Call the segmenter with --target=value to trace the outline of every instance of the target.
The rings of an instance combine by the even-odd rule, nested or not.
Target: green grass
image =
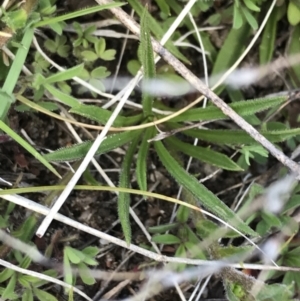
[[[96,1],[103,4],[62,13],[55,0],[41,0],[10,6],[1,14],[2,34],[0,39],[3,55],[0,61],[0,130],[11,138],[20,149],[38,169],[43,179],[36,180],[36,185],[27,180],[29,187],[21,188],[18,181],[10,188],[0,191],[0,195],[21,205],[29,204],[26,198],[35,198],[35,193],[40,193],[39,202],[50,207],[59,199],[65,207],[73,217],[90,210],[91,215],[80,226],[91,223],[98,210],[106,210],[104,204],[117,194],[117,201],[110,204],[113,217],[120,222],[122,231],[110,232],[125,239],[121,244],[116,236],[104,236],[109,240],[151,258],[156,256],[153,252],[172,250],[170,257],[179,257],[178,262],[168,263],[166,267],[177,273],[187,272],[187,281],[192,281],[192,264],[184,259],[200,263],[215,260],[212,273],[218,273],[225,289],[225,295],[230,300],[291,300],[299,297],[300,279],[298,270],[289,269],[264,272],[265,261],[282,266],[300,268],[298,257],[299,248],[293,238],[297,236],[299,227],[291,212],[300,205],[299,184],[279,181],[273,189],[255,182],[252,165],[267,169],[274,162],[266,149],[245,131],[237,129],[226,109],[222,111],[213,105],[194,107],[203,99],[187,93],[190,86],[185,85],[182,95],[158,96],[143,87],[156,80],[155,90],[159,91],[159,84],[169,81],[178,86],[187,82],[175,71],[181,68],[175,57],[183,62],[200,77],[204,76],[204,69],[208,69],[208,76],[224,76],[224,72],[234,69],[237,59],[247,54],[245,61],[258,67],[275,61],[275,54],[285,48],[288,55],[297,55],[300,29],[300,4],[295,0],[275,4],[267,1],[236,0],[227,5],[210,1],[196,1],[188,15],[174,28],[166,45],[173,67],[164,62],[156,63],[152,38],[161,39],[184,8],[185,3],[179,0],[155,1],[146,9],[136,0],[131,0],[127,3]],[[19,240],[28,245],[35,244],[34,236],[41,228],[39,215],[33,211],[29,217],[22,216],[17,226],[14,221],[15,216],[20,216],[20,207],[2,199],[0,203],[0,226],[10,230],[10,237],[1,232],[0,238],[4,244],[0,248],[1,259],[15,264],[0,270],[0,297],[7,300],[58,300],[48,282],[55,281],[61,268],[65,270],[64,282],[58,282],[65,287],[65,297],[72,301],[77,292],[89,300],[92,286],[100,279],[111,281],[99,269],[97,256],[99,251],[98,245],[83,246],[83,239],[73,238],[69,228],[62,234],[44,240],[45,247],[41,254],[36,251],[22,253],[26,248]],[[299,142],[299,130],[285,109],[293,100],[294,94],[283,91],[284,85],[277,86],[271,81],[265,89],[258,80],[251,89],[233,88],[226,85],[223,77],[215,90],[238,115],[257,129],[264,138],[274,143],[281,155],[295,150]],[[26,123],[31,118],[43,119],[46,114],[58,133],[65,120],[72,142],[46,154],[38,138],[33,143],[11,123],[14,115]],[[139,41],[114,38],[114,34],[122,28],[116,25],[107,37],[103,31],[101,37],[94,35],[95,25],[83,24],[98,18],[98,11],[123,8],[135,10],[135,18],[141,26]],[[146,81],[137,85],[141,92],[130,92],[135,86],[122,91],[131,102],[105,87],[107,82],[119,81],[123,74],[138,74],[139,69]],[[144,228],[148,213],[136,214],[132,209],[139,196],[151,207],[158,205],[158,215],[164,211],[163,221],[157,225]],[[219,270],[227,261],[245,267],[254,249],[261,257],[250,262],[260,265],[256,270],[261,270],[259,281],[233,268]],[[268,249],[259,248],[261,240],[268,240],[275,232],[287,238],[279,246],[276,258],[269,258]],[[289,85],[293,90],[299,87],[299,65],[294,65],[284,71]],[[96,162],[88,153],[94,143],[95,131],[90,130],[91,126],[108,133],[96,151]],[[195,27],[222,26],[222,30],[200,31],[201,42],[199,47],[199,35],[192,32],[184,41],[184,46],[178,47],[175,42]],[[75,195],[78,200],[78,190],[97,195],[96,200],[86,205],[84,196],[76,209]],[[142,287],[139,293],[150,297],[160,293],[165,287],[157,284],[152,287]],[[273,203],[280,197],[281,209],[275,214],[266,205],[271,194]],[[112,163],[118,170],[118,178],[105,173],[100,169]],[[148,239],[137,247],[137,226],[134,219]],[[44,256],[59,258],[57,265],[43,267]],[[283,26],[290,31],[289,40],[281,40],[282,47],[278,48]],[[40,279],[29,272],[36,269],[35,261],[39,262]],[[149,192],[156,179],[160,184],[155,192]],[[207,62],[202,62],[201,46],[207,53]],[[63,164],[72,161],[76,174]],[[196,276],[204,276],[207,268],[203,265]],[[16,165],[18,172],[31,172],[31,162],[27,171]],[[52,231],[57,231],[62,225],[51,224]],[[250,52],[245,50],[258,37]],[[80,178],[84,185],[79,185],[72,179]],[[126,276],[116,273],[119,280],[125,280]],[[11,62],[6,56],[11,54],[15,56]],[[225,195],[217,195],[221,190],[228,191]],[[166,218],[171,218],[172,210],[176,213],[168,223]],[[81,103],[88,98],[94,103]],[[278,179],[288,172],[283,169]],[[186,163],[193,161],[192,170]],[[126,50],[122,57],[122,42]],[[72,131],[70,124],[78,124]],[[82,293],[74,286],[82,286]],[[82,168],[82,159],[88,167]],[[247,186],[247,176],[252,184]],[[242,190],[234,190],[229,184]],[[102,175],[99,183],[98,170]],[[245,182],[239,181],[247,175]],[[288,187],[284,195],[279,194]],[[7,156],[5,146],[3,156]]]

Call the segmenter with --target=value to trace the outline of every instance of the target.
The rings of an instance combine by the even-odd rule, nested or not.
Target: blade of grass
[[[120,192],[118,198],[118,214],[122,228],[125,238],[126,243],[130,246],[131,240],[131,228],[129,215],[130,201],[130,196],[128,193]],[[129,146],[123,161],[120,176],[120,181],[119,186],[125,188],[130,188],[130,169],[133,159],[133,157],[136,151],[138,143],[140,139],[140,135],[133,140]]]
[[[100,124],[106,124],[112,113],[112,112],[106,109],[93,105],[90,105],[80,104],[72,108],[68,111],[71,113],[74,113],[85,117],[95,121],[99,123]],[[132,116],[128,117],[122,116],[121,115],[116,118],[113,124],[114,126],[121,127],[123,126],[135,124],[139,122],[143,116],[141,115],[143,114],[139,114]]]
[[[191,130],[187,130],[183,132],[185,134],[191,137],[213,143],[222,144],[234,145],[249,144],[251,145],[259,143],[253,139],[250,135],[245,132],[241,130],[215,130],[193,129]],[[288,139],[296,136],[300,134],[300,128],[292,128],[294,129],[276,130],[271,131],[265,130],[259,132],[267,139],[272,142],[281,142]]]
[[[151,31],[158,40],[162,38],[164,34],[163,30],[157,21],[147,12],[146,12],[149,24]],[[190,64],[189,60],[181,53],[173,43],[173,42],[170,41],[166,43],[166,48],[179,59],[188,64]],[[137,14],[141,17],[144,11],[144,8],[140,1],[134,0],[128,0],[128,2]]]
[[[0,119],[0,129],[10,136],[11,137],[18,143],[23,147],[29,152],[46,167],[57,176],[60,178],[62,177],[59,174],[52,165],[35,150],[32,146],[16,133],[2,121]]]
[[[69,147],[62,148],[50,153],[43,156],[47,161],[54,161],[52,162],[59,161],[57,162],[66,161],[72,161],[80,159],[85,156],[92,145],[94,141],[84,141],[86,142],[79,143]],[[108,135],[99,148],[96,152],[96,155],[99,155],[105,153],[123,145],[129,142],[142,132],[140,131],[135,131],[133,132],[124,132],[116,134]]]
[[[83,71],[84,67],[83,63],[74,67],[67,69],[63,71],[60,71],[46,78],[44,82],[46,83],[44,84],[52,84],[61,81],[69,80],[74,77],[75,77]]]
[[[90,7],[85,8],[80,10],[63,15],[56,17],[51,18],[46,20],[40,21],[34,24],[35,28],[48,25],[51,24],[60,22],[79,17],[89,14],[98,12],[105,9],[109,9],[121,6],[125,4],[125,3],[116,2],[112,2],[112,3],[102,5],[98,5]]]
[[[49,84],[45,84],[45,87],[50,93],[64,104],[65,104],[71,107],[76,106],[77,106],[81,103],[78,100],[70,95],[66,94],[62,92],[56,88]]]
[[[150,31],[148,21],[148,12],[146,7],[142,16],[141,24],[140,51],[140,57],[143,68],[144,73],[144,77],[147,82],[147,79],[153,79],[155,76],[155,63],[153,49],[152,47]],[[144,92],[142,98],[143,112],[145,117],[151,116],[152,112],[153,96],[149,93]]]
[[[21,46],[18,50],[14,60],[12,64],[1,91],[5,93],[10,97],[11,97],[20,74],[26,58],[33,38],[34,32],[33,28],[28,28],[25,32],[21,42]],[[7,98],[1,98],[0,115],[0,120],[4,120],[6,116],[12,102]]]
[[[147,161],[149,149],[150,144],[149,144],[148,140],[152,138],[156,131],[154,127],[146,129],[146,130],[143,136],[142,141],[140,145],[137,158],[136,175],[137,181],[139,186],[141,190],[147,190]]]

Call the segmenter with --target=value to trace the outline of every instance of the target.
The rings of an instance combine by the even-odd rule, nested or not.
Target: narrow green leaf
[[[201,250],[198,245],[190,241],[186,241],[184,244],[185,247],[188,253],[188,257],[191,257],[197,259],[205,260],[207,259],[204,253],[204,250]],[[191,229],[190,231],[192,232]],[[200,241],[199,242],[200,244]]]
[[[178,221],[182,223],[186,223],[189,217],[190,213],[190,208],[181,205],[181,207],[180,205],[177,211],[176,217]]]
[[[33,295],[32,290],[31,288],[27,288],[24,292],[22,296],[22,301],[33,301]]]
[[[1,88],[0,91],[0,99],[1,103],[0,110],[0,119],[3,120],[4,120],[11,105],[15,100],[13,94],[9,94],[3,90]]]
[[[153,127],[149,127],[151,128],[147,128],[143,136],[141,144],[139,148],[137,160],[136,171],[136,175],[138,184],[140,189],[146,191],[147,191],[147,161],[148,157],[149,145],[148,140],[152,138],[153,137],[155,132],[155,128]]]
[[[199,238],[193,230],[186,224],[183,226],[187,236],[188,241],[194,245],[195,246],[196,246],[201,242]]]
[[[55,111],[59,109],[59,108],[57,104],[52,102],[46,102],[42,101],[37,103],[39,106],[49,111]],[[33,111],[34,109],[25,104],[20,104],[22,105],[15,106],[15,110],[19,112],[22,112]]]
[[[144,73],[144,77],[147,82],[147,79],[154,79],[156,71],[155,70],[155,66],[154,55],[151,40],[150,30],[148,22],[149,15],[146,7],[144,10],[141,20],[141,25],[140,46],[141,62],[143,67]],[[148,93],[144,92],[142,98],[143,112],[145,117],[151,116],[152,112],[152,108],[153,96]]]
[[[73,107],[78,105],[79,103],[79,101],[75,98],[69,95],[62,92],[51,85],[50,84],[46,84],[45,87],[50,93],[64,104],[70,106],[68,107]]]
[[[232,28],[226,38],[216,58],[212,72],[212,75],[219,75],[226,70],[230,68],[242,53],[244,49],[248,39],[250,31],[250,27],[248,23],[244,22],[241,28],[237,29]],[[224,86],[216,88],[215,93],[220,94],[224,87]]]
[[[109,9],[117,7],[124,5],[124,3],[114,2],[113,2],[106,4],[102,5],[98,5],[90,7],[87,7],[70,13],[55,17],[52,17],[48,19],[38,22],[34,24],[34,27],[39,27],[51,24],[60,22],[79,17],[89,14],[95,13],[100,11],[102,10]]]
[[[250,135],[245,132],[241,130],[209,130],[199,129],[195,130],[187,130],[183,132],[185,134],[189,136],[213,143],[220,144],[236,145],[245,144],[255,144],[257,143]],[[272,142],[281,142],[293,137],[300,135],[300,128],[295,128],[291,129],[282,130],[274,131],[268,131],[264,130],[260,132],[265,138]]]
[[[233,13],[233,28],[236,29],[240,29],[243,24],[243,16],[242,16],[240,7],[238,5],[234,5],[233,10],[234,10]]]
[[[99,252],[100,251],[99,248],[93,246],[89,246],[85,248],[82,250],[82,254],[83,253],[88,256],[93,257],[95,257]]]
[[[257,296],[256,295],[256,300],[282,300],[286,301],[287,300],[292,300],[293,293],[292,288],[291,286],[287,286],[280,284],[272,284],[270,285],[264,285],[260,290]]]
[[[78,266],[79,269],[78,269],[80,277],[84,283],[88,285],[92,285],[96,283],[95,279],[94,278],[89,271],[89,269],[84,263],[80,263]]]
[[[292,30],[290,43],[289,43],[288,47],[287,54],[291,56],[294,55],[298,55],[299,53],[299,49],[300,31],[300,26],[295,26]],[[298,78],[298,81],[293,85],[298,88],[298,84],[300,76],[300,64],[292,64],[291,68],[296,75],[296,78]]]
[[[56,297],[49,293],[43,290],[37,289],[38,288],[33,288],[34,293],[37,298],[41,301],[58,301]]]
[[[37,288],[44,285],[48,283],[48,281],[46,280],[42,280],[38,278],[34,277],[33,276],[34,280],[30,281],[35,284],[33,285]],[[58,273],[56,272],[58,271],[50,270],[46,270],[46,271],[42,273],[49,276],[56,278]]]
[[[253,30],[257,30],[258,26],[257,20],[256,19],[248,9],[244,7],[241,7],[241,9],[248,23],[249,23]]]
[[[274,107],[282,103],[287,100],[287,96],[274,96],[276,97],[261,98],[250,100],[243,100],[229,105],[233,110],[241,116],[250,116],[254,114]],[[229,119],[229,117],[223,113],[220,109],[214,106],[209,106],[205,108],[198,108],[189,110],[178,116],[172,119],[173,122],[192,121],[199,121],[214,120]]]
[[[294,26],[298,25],[300,22],[300,8],[292,1],[290,1],[288,5],[287,14],[288,20],[291,25]]]
[[[269,212],[262,212],[261,215],[263,220],[271,227],[278,227],[278,228],[282,227],[282,224],[279,218],[275,215]]]
[[[68,301],[74,301],[74,299],[73,288],[69,290],[68,295]]]
[[[72,285],[73,283],[73,277],[72,273],[71,266],[68,256],[65,252],[64,254],[63,260],[64,264],[64,281],[69,284]]]
[[[250,0],[243,0],[245,4],[250,10],[258,12],[260,11],[260,7],[255,4],[254,1]]]
[[[31,285],[24,276],[25,275],[22,275],[18,276],[18,283],[22,286],[24,287],[22,288],[31,288]]]
[[[11,269],[5,268],[2,272],[1,270],[0,277],[0,283],[4,282],[5,281],[11,277],[13,275],[14,271]]]
[[[86,265],[90,265],[95,266],[99,264],[96,260],[90,257],[85,257],[84,262]]]
[[[74,146],[59,149],[51,153],[44,155],[44,158],[48,161],[70,161],[77,160],[84,157],[92,145],[94,141],[88,141],[81,143],[73,145]],[[109,135],[102,143],[100,147],[96,153],[96,156],[110,151],[127,143],[133,139],[142,132],[140,131],[130,131],[128,132],[124,132],[116,134]]]
[[[170,137],[165,140],[169,144],[174,148],[190,156],[199,160],[210,164],[218,167],[222,169],[234,171],[239,171],[244,170],[240,166],[233,161],[227,156],[219,152],[211,150],[211,149],[193,145],[189,143],[185,143],[174,137]]]
[[[166,0],[155,0],[155,1],[159,8],[161,12],[162,12],[168,16],[170,15],[170,9],[168,5],[165,1]]]
[[[59,174],[51,164],[46,160],[26,141],[20,136],[16,133],[10,128],[2,121],[0,119],[0,129],[10,136],[12,138],[19,144],[24,148],[30,153],[46,167],[57,176],[60,178],[62,177]]]
[[[26,269],[28,268],[31,263],[32,260],[31,259],[29,256],[25,256],[23,260],[20,265],[21,268]]]
[[[3,300],[10,299],[11,299],[11,295],[12,297],[15,293],[16,281],[17,278],[16,273],[13,273],[13,274],[10,279],[1,297],[2,297]]]
[[[155,37],[159,40],[163,37],[164,33],[163,29],[161,27],[154,17],[153,17],[147,12],[146,12],[149,24],[151,31]],[[174,44],[171,41],[166,43],[166,48],[175,56],[179,59],[188,64],[190,64],[189,60],[180,52]],[[144,12],[144,6],[137,0],[128,0],[128,2],[134,10],[134,11],[139,15],[140,19]]]
[[[126,243],[130,246],[131,240],[131,229],[129,215],[130,199],[130,195],[127,193],[120,192],[118,198],[118,213],[120,221],[125,238]],[[130,144],[127,151],[123,161],[120,176],[120,180],[119,187],[126,188],[130,188],[130,169],[133,159],[134,154],[135,154],[140,137],[136,136]]]
[[[32,215],[27,218],[26,219],[13,233],[15,237],[25,242],[29,242],[32,238],[36,229],[37,221],[37,217],[33,215]]]
[[[33,28],[27,28],[23,36],[21,44],[22,45],[18,50],[16,54],[15,58],[11,66],[8,74],[6,77],[2,90],[5,93],[10,97],[11,97],[17,82],[29,50],[33,38],[34,32]],[[0,114],[0,120],[4,120],[11,105],[11,100],[7,101],[6,99],[1,99]]]
[[[159,244],[164,244],[168,245],[177,244],[181,243],[181,241],[177,236],[170,234],[163,234],[159,235],[156,235],[152,237],[152,241]]]
[[[64,251],[68,257],[71,263],[77,264],[84,260],[85,256],[82,252],[76,249],[72,248],[68,246],[67,245],[64,249]]]
[[[171,230],[174,229],[179,226],[179,223],[173,223],[169,224],[165,224],[151,227],[148,228],[149,233],[163,233]]]
[[[263,33],[261,42],[259,46],[259,55],[260,63],[261,65],[266,64],[270,62],[273,56],[274,48],[275,44],[275,40],[277,29],[278,15],[280,11],[281,8],[277,7],[274,7],[274,9],[270,16],[266,25]]]
[[[187,252],[185,245],[186,244],[181,243],[177,248],[174,256],[177,257],[186,258],[188,257]],[[176,270],[174,271],[180,272],[184,271],[186,268],[186,264],[184,263],[169,263],[171,270]]]
[[[80,65],[67,69],[63,71],[57,72],[57,73],[50,76],[45,79],[45,84],[51,84],[62,81],[68,80],[79,75],[83,70],[85,65],[81,64]]]
[[[241,255],[241,253],[246,253],[250,254],[254,249],[254,247],[252,246],[237,246],[239,247],[231,246],[232,245],[225,247],[218,248],[218,257],[224,259],[228,258],[235,255]]]
[[[198,182],[196,178],[191,175],[184,170],[165,148],[161,141],[154,142],[154,144],[160,160],[163,164],[169,173],[174,177],[177,182],[188,190],[196,197],[197,197],[204,206],[213,213],[221,218],[225,221],[234,225],[237,229],[246,234],[253,235],[257,235],[254,231],[235,215],[235,213],[229,208],[216,196],[209,190],[205,186]]]
[[[300,195],[298,194],[294,195],[288,200],[288,201],[285,205],[284,210],[283,208],[282,214],[283,214],[289,211],[290,210],[294,209],[300,206]]]
[[[100,124],[106,124],[108,120],[111,117],[112,113],[111,111],[93,105],[77,104],[76,106],[72,107],[69,111],[70,113],[74,113],[85,117],[95,121],[99,123]],[[128,126],[136,123],[140,121],[142,117],[142,114],[137,114],[137,115],[129,117],[120,116],[120,115],[116,118],[113,124],[114,126],[119,127]]]

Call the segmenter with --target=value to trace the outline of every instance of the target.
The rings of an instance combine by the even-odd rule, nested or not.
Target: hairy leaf
[[[12,138],[19,144],[24,148],[38,160],[48,169],[60,178],[60,176],[59,174],[53,166],[47,162],[43,156],[39,153],[25,140],[14,131],[1,120],[0,121],[0,129],[7,134]]]
[[[261,98],[250,100],[245,100],[234,103],[229,105],[233,110],[241,116],[250,116],[254,114],[273,107],[278,105],[287,100],[287,96],[274,96],[276,97]],[[189,110],[178,116],[172,119],[173,122],[194,121],[221,120],[219,119],[229,119],[229,117],[223,113],[220,109],[214,106],[209,106],[205,108],[198,108]]]
[[[198,138],[198,139],[213,143],[220,144],[236,145],[245,144],[255,144],[257,143],[249,134],[242,130],[213,130],[199,129],[195,130],[194,129],[190,130],[183,131],[183,133],[194,138]],[[265,138],[272,142],[281,142],[296,136],[300,134],[300,128],[293,128],[295,129],[290,129],[274,131],[270,131],[264,130],[260,132]]]
[[[69,110],[70,113],[74,113],[85,117],[95,121],[99,123],[100,124],[106,124],[108,120],[111,116],[112,112],[106,109],[93,105],[90,105],[80,104],[73,107]],[[134,124],[140,121],[143,115],[139,114],[131,117],[117,116],[117,117],[114,122],[113,125],[118,127],[127,126]]]
[[[199,160],[210,164],[218,167],[222,169],[234,171],[239,171],[244,170],[240,166],[233,161],[227,156],[219,152],[207,148],[191,145],[193,144],[183,142],[178,139],[174,137],[170,137],[165,140],[169,144],[174,148],[190,156]]]
[[[145,80],[155,78],[155,66],[154,55],[151,40],[150,30],[148,22],[149,15],[145,7],[141,20],[141,28],[140,43],[141,41],[140,48],[140,57],[143,68]],[[143,112],[145,117],[146,117],[152,114],[152,108],[153,96],[148,93],[144,92],[142,98]]]
[[[172,223],[170,224],[164,224],[156,226],[150,227],[148,229],[149,233],[163,233],[171,230],[178,227],[179,225],[179,223]]]
[[[130,246],[131,240],[131,229],[129,216],[130,200],[130,196],[128,193],[120,192],[118,198],[118,213],[120,221],[125,238],[126,243]],[[133,157],[137,147],[140,137],[136,136],[133,140],[129,146],[125,156],[123,162],[120,175],[120,181],[119,186],[123,188],[130,188],[130,168],[132,163]]]
[[[160,235],[156,235],[152,237],[152,241],[156,243],[163,244],[177,244],[181,242],[181,241],[177,236],[170,234],[162,234]]]
[[[77,76],[83,71],[84,67],[83,63],[74,67],[67,69],[63,71],[58,72],[46,78],[45,81],[46,84],[52,84],[58,82],[72,79],[72,78]]]
[[[155,129],[156,128],[152,127],[147,129],[146,129],[145,133],[143,136],[141,144],[139,148],[137,160],[136,173],[137,181],[140,189],[146,191],[147,191],[147,160],[148,156],[149,146],[148,140],[153,137]]]
[[[210,211],[224,220],[234,225],[237,229],[246,234],[257,235],[254,231],[235,215],[235,213],[225,205],[222,201],[203,185],[197,181],[197,179],[185,171],[178,163],[170,154],[163,145],[161,141],[154,142],[154,145],[159,157],[161,161],[167,170],[175,179],[178,183],[191,192],[194,196],[198,198],[203,205]]]
[[[59,149],[51,153],[44,155],[44,158],[48,161],[71,161],[78,160],[84,157],[92,145],[94,141],[87,141],[82,143],[81,143],[68,147]],[[102,154],[112,150],[125,144],[132,140],[133,138],[140,134],[141,131],[133,131],[131,132],[124,132],[116,134],[109,135],[102,143],[99,149],[97,150],[96,155]]]
[[[237,255],[243,255],[247,252],[249,255],[254,249],[254,247],[252,246],[236,246],[238,247],[232,246],[227,246],[218,249],[218,257],[222,259],[225,259],[232,256]]]
[[[76,106],[79,104],[79,101],[75,98],[70,95],[67,94],[60,91],[60,90],[49,84],[45,84],[45,88],[55,97],[61,101],[62,103],[67,105],[71,107]]]
[[[151,31],[158,40],[162,38],[164,34],[163,30],[157,21],[147,12],[146,12],[149,24]],[[179,59],[186,63],[189,63],[189,61],[176,47],[172,42],[167,42],[166,44],[166,48],[175,56]],[[128,2],[137,14],[141,17],[144,11],[144,8],[140,1],[136,0],[128,0]]]
[[[121,6],[125,4],[124,3],[112,2],[111,3],[100,5],[96,5],[91,7],[87,7],[83,9],[73,12],[55,17],[49,18],[35,23],[34,27],[39,27],[56,23],[64,21],[82,16],[93,13],[103,10]]]

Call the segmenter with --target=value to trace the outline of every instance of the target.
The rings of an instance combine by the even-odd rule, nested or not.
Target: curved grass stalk
[[[189,208],[197,211],[209,216],[237,233],[245,239],[263,254],[266,255],[265,252],[250,239],[234,227],[229,224],[216,216],[205,210],[188,203],[182,201],[175,198],[170,197],[156,193],[127,188],[114,187],[100,186],[78,185],[74,186],[74,190],[85,190],[108,191],[116,191],[126,193],[130,193],[159,199],[185,206]],[[50,191],[57,190],[61,190],[65,189],[65,186],[53,185],[55,186],[45,186],[33,187],[17,188],[4,190],[0,190],[0,196],[4,196],[9,195],[33,192]],[[275,262],[271,262],[275,265],[275,269],[278,267]],[[126,241],[124,247],[128,247]]]

